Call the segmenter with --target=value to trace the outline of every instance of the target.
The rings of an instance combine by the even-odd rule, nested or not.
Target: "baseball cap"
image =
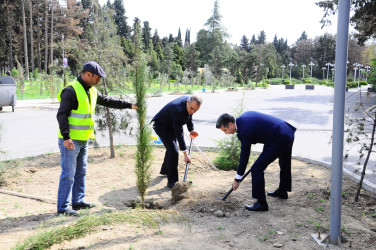
[[[88,61],[83,65],[83,69],[82,72],[90,72],[99,76],[100,77],[105,78],[106,76],[105,72],[104,71],[101,66],[97,63],[93,61]]]

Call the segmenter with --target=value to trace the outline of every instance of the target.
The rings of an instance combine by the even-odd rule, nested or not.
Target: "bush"
[[[15,68],[17,67],[13,67],[13,68],[11,72],[11,76],[16,79],[18,79],[19,75],[19,73],[17,69]]]
[[[290,81],[289,80],[285,80],[284,79],[283,84],[287,84],[285,85],[290,84]]]
[[[33,78],[35,79],[39,79],[39,69],[37,68],[36,67],[33,73]]]
[[[327,81],[326,80],[322,80],[321,82],[320,80],[320,85],[326,85],[327,83]]]
[[[240,146],[241,146],[240,142],[237,137],[235,133],[226,137],[222,140],[218,141],[219,151],[219,155],[215,160],[214,162],[217,167],[222,170],[237,170],[237,168],[240,156]]]
[[[368,82],[366,81],[361,81],[360,84],[362,86],[367,86],[368,84]]]
[[[269,84],[274,85],[278,85],[283,84],[283,82],[282,78],[270,78],[269,80],[268,78]]]
[[[309,84],[311,84],[311,80],[310,79],[306,79],[305,78],[304,83]]]

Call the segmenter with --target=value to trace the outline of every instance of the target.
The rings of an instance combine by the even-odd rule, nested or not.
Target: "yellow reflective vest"
[[[68,86],[72,86],[76,93],[77,98],[78,102],[78,110],[72,110],[68,118],[69,125],[70,129],[70,138],[73,140],[79,140],[84,141],[95,138],[94,129],[94,119],[95,109],[97,98],[97,90],[94,86],[89,89],[90,101],[87,94],[81,83],[76,80]],[[61,101],[61,90],[57,96],[57,100]],[[63,137],[59,128],[59,138],[63,138]]]

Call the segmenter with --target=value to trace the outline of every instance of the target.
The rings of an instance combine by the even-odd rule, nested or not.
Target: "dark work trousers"
[[[266,200],[265,189],[265,185],[264,172],[268,165],[278,158],[279,159],[280,173],[280,178],[279,189],[282,191],[286,191],[290,192],[292,184],[291,171],[291,159],[292,149],[294,138],[293,133],[292,135],[284,134],[279,137],[274,141],[264,145],[262,153],[260,154],[258,158],[252,166],[251,170],[252,176],[252,197],[259,200]]]
[[[161,173],[167,173],[168,183],[172,184],[178,181],[178,165],[179,149],[177,143],[177,139],[173,131],[169,128],[161,124],[155,122],[153,126],[154,130],[161,140],[166,149],[164,160],[161,169]]]

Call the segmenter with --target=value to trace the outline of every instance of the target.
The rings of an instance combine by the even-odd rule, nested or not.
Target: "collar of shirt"
[[[77,81],[79,81],[85,90],[86,91],[88,91],[91,87],[92,86],[88,86],[81,77],[82,76],[78,76],[77,79]]]

